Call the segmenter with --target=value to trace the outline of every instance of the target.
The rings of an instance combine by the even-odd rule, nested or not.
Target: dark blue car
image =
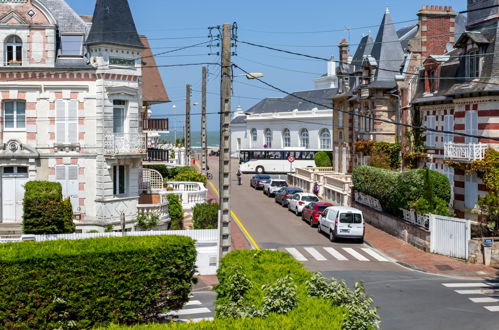
[[[269,175],[263,174],[258,174],[254,176],[253,176],[250,181],[250,186],[258,190],[261,189],[263,189],[264,184],[270,182],[271,178]]]

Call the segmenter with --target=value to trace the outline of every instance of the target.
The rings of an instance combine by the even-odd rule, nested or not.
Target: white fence
[[[166,191],[169,194],[174,194],[178,195],[182,204],[184,211],[191,210],[194,206],[198,204],[207,202],[207,197],[208,191],[202,183],[196,182],[168,182],[167,185],[168,189],[174,189]]]
[[[406,221],[418,226],[422,227],[426,229],[429,229],[430,225],[429,226],[430,220],[430,214],[419,214],[414,211],[410,210],[401,209],[403,213],[403,219]]]
[[[126,232],[123,234],[118,232],[100,233],[80,233],[66,234],[44,235],[25,235],[20,238],[0,240],[0,243],[16,242],[29,240],[38,242],[64,239],[65,240],[74,240],[107,237],[138,236],[176,235],[189,237],[196,241],[197,258],[196,261],[197,272],[201,275],[215,275],[219,265],[219,229],[210,229],[208,230],[189,230],[167,231],[144,231]]]
[[[462,219],[441,216],[432,214],[430,217],[430,229],[431,233],[430,246],[430,252],[467,260],[469,255],[468,243],[471,238],[471,230],[470,221]]]

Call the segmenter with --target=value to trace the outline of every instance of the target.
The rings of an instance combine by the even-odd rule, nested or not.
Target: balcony
[[[169,160],[169,150],[162,149],[148,148],[147,151],[147,156],[144,160],[144,161],[149,162],[168,162]]]
[[[104,136],[104,154],[141,154],[146,153],[146,139],[143,134],[129,133],[122,134],[109,134]]]
[[[457,143],[449,142],[444,144],[444,155],[446,159],[451,159],[468,161],[483,160],[485,155],[485,151],[488,149],[488,145],[479,143],[475,143],[459,144]]]
[[[168,119],[164,118],[159,119],[161,118],[153,119],[150,118],[148,119],[143,120],[143,130],[146,131],[164,131],[168,130],[169,126]]]

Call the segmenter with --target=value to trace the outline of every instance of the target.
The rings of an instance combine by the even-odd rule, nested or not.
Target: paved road
[[[237,186],[237,178],[234,173],[232,177],[231,203],[232,209],[261,249],[275,249],[287,252],[300,261],[311,271],[319,271],[327,276],[345,280],[352,285],[356,281],[363,281],[369,294],[373,296],[381,314],[383,329],[454,329],[499,329],[499,283],[488,283],[462,280],[427,274],[405,268],[386,256],[364,244],[353,243],[348,241],[331,243],[326,236],[318,234],[316,230],[266,196],[260,191],[256,191],[249,186],[250,175],[243,175],[243,186]],[[218,159],[210,158],[210,169],[214,176],[217,189],[216,176],[218,165]],[[237,161],[232,164],[233,173],[237,171]]]

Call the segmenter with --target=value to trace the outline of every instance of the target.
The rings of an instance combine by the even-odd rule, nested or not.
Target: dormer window
[[[475,49],[468,52],[465,58],[466,68],[466,76],[468,79],[472,79],[477,78],[480,76],[480,56],[479,51]]]
[[[83,35],[61,35],[60,50],[59,56],[77,57],[81,57],[83,53]]]
[[[22,64],[22,40],[17,36],[9,36],[6,40],[5,47],[6,65],[13,66],[21,66]]]

